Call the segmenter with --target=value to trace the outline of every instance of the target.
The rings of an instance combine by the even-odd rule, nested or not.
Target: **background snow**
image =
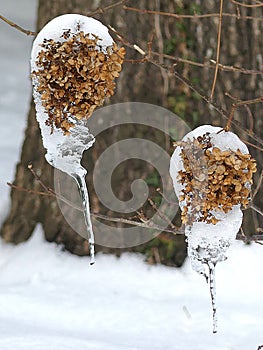
[[[144,263],[141,256],[126,254],[120,258],[112,256],[98,255],[95,267],[89,267],[89,259],[76,257],[60,250],[56,245],[45,242],[39,226],[30,241],[15,247],[1,243],[0,250],[0,325],[1,329],[0,344],[1,350],[53,349],[58,350],[74,349],[119,350],[161,350],[165,349],[186,350],[229,350],[234,349],[241,350],[256,349],[262,341],[262,306],[261,302],[263,273],[262,269],[253,274],[253,266],[260,266],[262,262],[262,246],[246,247],[238,242],[233,249],[229,260],[220,264],[217,269],[217,294],[219,306],[219,334],[213,335],[211,331],[211,314],[208,288],[201,277],[192,271],[188,261],[181,270],[162,266],[149,266]],[[251,261],[251,267],[246,261]]]
[[[0,350],[7,350],[151,350],[256,350],[259,344],[263,344],[263,306],[262,302],[263,284],[263,248],[258,245],[245,246],[238,241],[231,249],[228,260],[217,266],[217,299],[219,306],[219,331],[217,335],[212,335],[212,320],[208,286],[204,282],[203,278],[192,270],[188,261],[181,270],[162,266],[148,266],[143,261],[143,257],[128,254],[119,259],[112,256],[99,255],[95,266],[89,268],[89,259],[76,257],[62,251],[56,245],[45,242],[39,226],[30,241],[15,247],[0,243]],[[5,183],[12,181],[23,138],[30,98],[29,63],[31,39],[0,22],[0,61],[1,79],[0,107],[2,136],[0,140],[1,174],[1,187],[0,216],[7,212],[8,194],[9,190]],[[0,0],[1,13],[29,29],[33,28],[36,1]]]

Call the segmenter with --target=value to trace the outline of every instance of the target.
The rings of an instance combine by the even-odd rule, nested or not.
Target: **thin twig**
[[[175,227],[172,229],[164,228],[157,225],[153,224],[148,221],[139,222],[137,221],[120,218],[109,217],[105,215],[97,213],[91,213],[91,216],[107,221],[112,222],[122,223],[145,228],[150,229],[156,229],[156,230],[176,235],[180,234],[184,234],[184,226],[179,227]],[[45,187],[48,191],[47,193],[23,188],[10,183],[6,183],[11,187],[19,191],[28,192],[26,193],[33,194],[42,195],[46,196],[55,197],[64,202],[76,210],[83,211],[83,209],[75,205],[71,202],[63,197],[57,194],[52,190],[52,192],[49,192],[51,189],[46,186]],[[242,234],[238,234],[235,239],[247,242],[252,241],[263,241],[263,235],[257,235],[249,236]],[[260,209],[258,209],[258,207],[256,211]],[[251,205],[252,210],[253,209]]]
[[[249,123],[249,131],[252,132],[253,132],[254,124],[254,120],[252,112],[248,105],[244,105],[244,107],[246,110],[248,115]]]
[[[56,198],[60,200],[68,205],[74,209],[81,211],[84,209],[78,206],[77,206],[69,200],[63,196],[57,193],[52,189],[44,184],[34,169],[31,163],[28,165],[28,169],[30,170],[34,177],[45,191],[45,192],[28,189],[12,184],[8,182],[7,185],[19,191],[26,192],[30,194],[34,194],[47,196]],[[158,230],[158,231],[176,234],[184,234],[184,231],[182,227],[171,226],[172,229],[165,228],[160,226],[153,223],[148,219],[146,221],[140,222],[123,218],[116,218],[110,217],[97,213],[91,213],[92,216],[105,220],[112,222],[116,222],[121,223],[152,229]]]
[[[212,100],[214,96],[214,94],[216,83],[218,72],[219,67],[220,49],[221,41],[222,23],[223,4],[223,0],[220,0],[220,10],[219,14],[218,33],[217,43],[216,62],[214,75],[212,87],[210,96],[210,100]]]
[[[252,203],[257,194],[261,186],[263,179],[263,169],[260,174],[259,180],[258,181],[257,186],[254,192],[253,193],[253,194],[251,199]]]
[[[237,72],[245,74],[255,75],[260,74],[260,75],[263,74],[263,71],[247,69],[242,67],[232,66],[224,65],[220,63],[219,64],[218,66],[220,70],[227,71]],[[204,67],[208,68],[212,68],[215,67],[208,64],[204,63]],[[214,64],[217,62],[211,59],[210,58],[210,62]]]
[[[4,21],[4,22],[18,30],[23,33],[29,36],[35,36],[36,34],[37,33],[29,30],[27,30],[16,24],[10,20],[5,17],[1,15],[0,14],[0,19]]]
[[[262,216],[263,216],[263,211],[254,204],[252,202],[250,205],[250,208],[254,210],[256,212]]]
[[[202,63],[200,62],[190,60],[179,57],[177,57],[163,53],[161,57],[166,58],[175,62],[176,63],[183,63],[202,68],[206,68],[213,69],[215,68],[216,61],[212,59],[210,59],[211,65],[207,62]],[[258,70],[254,70],[241,67],[224,65],[220,63],[218,65],[219,70],[232,72],[236,72],[244,74],[255,75],[263,75],[263,71]],[[150,51],[153,56],[160,56],[160,53],[154,51]]]
[[[263,152],[263,148],[260,147],[246,140],[242,139],[241,139],[244,143],[254,148],[259,150],[259,151]]]
[[[179,205],[178,201],[175,202],[168,199],[160,189],[159,187],[158,189],[157,187],[156,192],[160,194],[168,204],[175,205]]]
[[[179,227],[176,227],[172,229],[163,228],[163,227],[153,224],[149,221],[145,222],[140,222],[132,220],[130,220],[122,218],[110,217],[97,213],[92,213],[91,215],[98,218],[108,221],[122,223],[145,228],[150,229],[155,229],[159,231],[175,234],[175,235],[180,234],[184,234],[184,232],[183,228]]]
[[[263,96],[259,97],[254,99],[241,101],[241,100],[236,99],[236,101],[232,104],[226,127],[226,130],[229,130],[234,117],[234,115],[238,107],[243,106],[247,107],[248,109],[248,105],[258,103],[263,102]],[[253,132],[250,127],[250,132],[249,130],[248,134],[252,134]],[[232,98],[234,98],[229,94],[225,94],[227,95]]]
[[[167,221],[165,222],[173,228],[175,227],[171,222],[171,220],[162,212],[160,210],[151,198],[148,198],[148,202],[149,202],[151,206],[156,212],[162,220]]]
[[[190,14],[178,14],[166,12],[150,10],[131,7],[125,6],[124,4],[123,9],[125,10],[137,12],[143,14],[150,14],[155,15],[157,14],[162,16],[173,17],[177,19],[198,19],[215,17],[219,17],[218,13],[198,14],[188,15]],[[239,20],[241,19],[252,20],[257,20],[262,21],[263,17],[245,16],[240,16],[236,14],[228,13],[222,13],[222,17],[230,17],[235,18]]]
[[[97,14],[101,14],[118,6],[123,5],[125,4],[127,0],[121,0],[123,1],[118,1],[113,3],[109,5],[104,7],[100,7],[95,10],[90,12],[85,15],[89,16],[93,16]],[[37,32],[28,30],[23,28],[5,17],[2,15],[0,15],[0,20],[2,20],[9,25],[13,27],[23,33],[29,36],[36,36],[37,34]]]
[[[56,194],[51,188],[47,187],[46,186],[42,181],[35,171],[31,162],[30,164],[29,162],[28,167],[28,168],[33,175],[34,177],[39,183],[44,190],[48,193],[52,193],[53,195],[57,195]]]
[[[113,3],[109,5],[104,7],[100,7],[93,11],[87,13],[86,16],[93,16],[97,14],[102,14],[109,10],[110,10],[118,6],[125,4],[125,2],[128,0],[120,0],[122,1],[118,1]]]
[[[54,196],[53,193],[46,192],[33,190],[21,187],[22,186],[18,186],[11,183],[7,182],[7,185],[12,188],[22,192],[26,192],[26,193],[39,195],[52,197]]]
[[[241,234],[237,234],[236,239],[237,240],[238,240],[242,241],[246,243],[250,242],[263,241],[263,235],[254,235],[254,234],[251,236],[245,235],[245,239],[244,236]]]
[[[242,3],[238,1],[234,0],[230,0],[233,4],[244,7],[249,8],[253,8],[262,7],[263,5],[263,3],[261,2],[260,2],[256,4],[248,4]]]
[[[236,106],[248,105],[258,103],[263,102],[263,96],[261,96],[254,99],[248,100],[242,100],[241,102],[241,100],[236,103],[238,105]]]
[[[210,59],[211,65],[207,62],[202,63],[200,62],[194,61],[187,59],[166,54],[163,53],[161,57],[166,58],[173,61],[177,64],[178,63],[183,63],[202,68],[206,68],[213,69],[215,68],[216,61],[212,59]],[[257,75],[263,75],[263,71],[258,70],[254,70],[241,67],[224,65],[220,63],[218,65],[219,70],[233,72],[237,72],[242,74]],[[160,56],[160,53],[153,51],[150,53],[154,56]]]

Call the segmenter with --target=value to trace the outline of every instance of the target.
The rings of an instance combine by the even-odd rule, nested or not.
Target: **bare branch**
[[[120,0],[122,1],[118,1],[113,3],[109,5],[104,7],[100,7],[93,11],[87,13],[86,16],[93,16],[97,14],[102,14],[109,10],[110,10],[121,5],[124,5],[125,4],[127,0]]]
[[[161,212],[157,206],[151,198],[148,198],[148,201],[152,207],[157,213],[161,219],[167,222],[167,225],[171,225],[172,228],[174,228],[176,227],[172,224],[170,219],[162,212]]]
[[[250,205],[251,210],[252,209],[262,216],[263,216],[263,211],[254,204],[252,202]]]
[[[29,189],[25,188],[12,184],[8,182],[7,181],[7,185],[12,188],[22,192],[26,192],[26,193],[39,195],[46,196],[51,196],[49,197],[55,196],[52,193],[39,191]]]
[[[161,69],[165,69],[169,73],[173,74],[177,79],[186,85],[194,92],[206,102],[211,107],[215,110],[224,118],[228,121],[226,127],[226,128],[230,128],[231,123],[239,130],[246,133],[249,137],[253,139],[261,145],[263,145],[263,140],[253,132],[250,131],[244,128],[238,121],[234,120],[234,113],[236,109],[239,105],[257,103],[263,101],[263,97],[258,98],[251,100],[241,101],[237,104],[233,104],[233,110],[230,118],[229,114],[220,106],[216,102],[212,101],[207,97],[205,93],[195,86],[185,77],[175,70],[175,65],[168,66],[153,59],[146,54],[141,48],[138,52],[144,56],[140,62],[140,63],[149,62],[154,65]],[[135,47],[139,47],[135,44],[132,44],[122,35],[109,25],[108,27],[117,37],[117,41],[121,42],[124,45],[130,48],[135,49]]]
[[[117,218],[107,216],[97,213],[91,213],[92,216],[97,218],[111,222],[115,222],[137,226],[149,229],[157,230],[163,232],[171,233],[175,235],[180,234],[184,234],[184,229],[181,227],[177,227],[172,224],[172,229],[162,227],[152,223],[149,220],[141,222],[136,221],[123,218]],[[83,211],[83,208],[77,206],[69,200],[62,196],[58,194],[52,189],[46,186],[39,177],[31,164],[29,164],[28,169],[30,170],[34,177],[45,191],[45,192],[38,191],[24,188],[10,183],[7,183],[8,186],[19,191],[26,192],[30,194],[42,195],[56,198],[60,200],[76,210]]]
[[[237,106],[248,105],[258,103],[263,102],[263,96],[261,96],[259,97],[254,99],[248,100],[239,101],[235,104],[237,104]]]
[[[0,19],[4,21],[4,22],[18,30],[23,33],[29,36],[35,36],[36,34],[37,33],[29,30],[27,30],[16,24],[10,20],[5,17],[1,15],[0,14]]]
[[[184,234],[184,226],[178,227],[172,224],[170,228],[164,228],[150,222],[150,220],[143,220],[140,222],[123,218],[110,217],[99,213],[91,213],[91,216],[100,219],[111,222],[114,222],[126,224],[134,226],[143,227],[143,228],[157,230],[161,232],[170,233],[174,235]],[[37,191],[25,188],[9,183],[7,185],[19,191],[26,192],[30,194],[34,194],[52,197],[54,197],[64,202],[71,207],[82,212],[83,208],[77,206],[69,200],[62,196],[58,194],[53,190],[45,185],[36,173],[31,163],[28,168],[36,179],[41,185],[45,190],[45,192]],[[263,241],[263,235],[257,235],[249,236],[245,235],[241,228],[241,234],[237,235],[236,239],[246,242],[253,241]],[[259,213],[263,216],[263,212],[258,208],[252,204],[249,206],[254,210]],[[164,215],[166,214],[160,213]]]
[[[244,7],[249,8],[253,8],[262,7],[263,5],[263,3],[261,2],[256,3],[258,4],[248,4],[242,3],[238,1],[234,0],[230,0],[233,4]]]
[[[245,237],[241,234],[237,234],[236,239],[237,240],[238,240],[242,241],[246,243],[250,242],[263,241],[263,235],[253,235],[251,236],[245,235]]]
[[[34,177],[39,183],[44,190],[48,193],[50,193],[56,196],[55,192],[50,188],[46,187],[46,186],[42,181],[33,168],[32,163],[29,163],[28,166],[28,168],[33,175]]]
[[[221,40],[222,24],[222,20],[223,4],[223,0],[220,0],[220,9],[219,16],[218,31],[217,46],[216,59],[216,63],[214,75],[213,81],[212,88],[210,96],[210,100],[212,100],[213,99],[216,83],[218,72],[219,67],[220,49]]]
[[[258,181],[257,186],[252,196],[251,202],[252,200],[252,203],[257,194],[261,186],[263,179],[263,170],[262,170]]]
[[[113,3],[109,5],[104,7],[100,7],[95,10],[90,12],[85,15],[89,16],[93,16],[97,14],[101,14],[118,6],[124,5],[125,4],[127,0],[122,0]],[[4,22],[18,30],[23,33],[29,36],[36,36],[37,34],[36,32],[25,29],[8,19],[2,15],[0,15],[0,19],[4,21]]]
[[[149,229],[155,229],[162,232],[171,233],[175,235],[180,234],[184,234],[184,229],[181,227],[175,227],[172,229],[163,228],[163,227],[153,224],[149,221],[150,222],[140,222],[132,220],[130,220],[122,218],[110,217],[97,213],[92,213],[91,215],[93,216],[107,221],[114,222],[122,223],[130,225],[137,226]]]
[[[260,147],[246,140],[242,139],[241,139],[244,143],[254,148],[259,150],[259,151],[263,152],[263,148]]]
[[[196,13],[192,15],[188,14],[178,14],[166,12],[157,11],[130,7],[124,5],[123,8],[125,10],[137,12],[143,14],[150,14],[155,15],[157,14],[162,16],[173,17],[177,19],[198,19],[215,17],[219,17],[218,13],[198,14],[196,14]],[[236,14],[228,13],[222,13],[222,17],[230,17],[235,18],[239,20],[241,19],[250,20],[254,20],[263,21],[263,17],[244,16],[240,16]]]

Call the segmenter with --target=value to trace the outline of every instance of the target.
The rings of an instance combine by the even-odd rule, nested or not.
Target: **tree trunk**
[[[88,243],[70,227],[62,215],[55,199],[51,197],[25,193],[12,189],[11,194],[11,207],[10,212],[1,229],[1,236],[8,242],[18,243],[24,241],[30,237],[37,223],[41,223],[47,240],[62,243],[66,249],[75,254],[84,255],[89,254]],[[152,103],[156,105],[166,105],[166,94],[163,82],[163,72],[148,63],[146,64],[125,64],[121,77],[118,79],[116,92],[110,103],[129,101],[136,101]],[[14,184],[21,187],[41,191],[41,187],[28,169],[28,164],[30,161],[44,184],[49,187],[53,188],[54,174],[52,167],[46,162],[38,125],[36,121],[34,104],[32,103],[28,118],[28,125],[22,150],[21,160],[18,165]],[[135,42],[147,49],[147,43],[151,35],[150,30],[154,25],[154,17],[143,18],[139,15],[126,13],[118,8],[113,11],[97,16],[99,20],[116,28],[121,28],[122,32],[131,42]],[[39,0],[37,31],[38,31],[52,18],[64,13],[78,13],[85,14],[100,6],[107,6],[111,1],[93,1],[88,9],[86,0],[72,1],[60,0],[55,2],[53,1]],[[144,245],[137,248],[137,251],[147,252],[150,261],[157,260],[153,257],[161,256],[161,261],[173,265],[181,265],[186,255],[186,247],[183,237],[175,238],[172,234],[169,240],[173,242],[172,246],[167,244],[167,234],[163,241],[156,240],[148,247]],[[137,178],[150,176],[153,171],[152,167],[142,166],[134,161],[128,173],[125,167],[114,173],[114,184],[123,183],[116,196],[125,201],[130,195],[129,182]],[[88,164],[87,168],[91,174],[96,160],[105,147],[105,143],[112,143],[112,134],[103,133],[97,137],[95,146],[85,154],[84,164]],[[87,178],[89,185],[92,211],[113,215],[99,203],[92,185],[92,175]],[[150,129],[146,127],[139,130],[133,127],[115,131],[116,135],[119,131],[123,138],[132,137],[146,137]],[[140,1],[141,6],[154,9],[155,5],[151,0]],[[96,251],[113,252],[119,254],[122,250],[97,247]],[[152,138],[163,142],[163,136],[151,130]],[[138,58],[139,55],[128,49],[128,58]],[[169,256],[167,260],[166,254],[169,249]],[[156,249],[160,250],[156,254]]]
[[[132,43],[136,43],[147,51],[149,41],[154,33],[152,48],[155,51],[202,62],[208,62],[216,57],[218,19],[214,17],[202,19],[178,19],[132,12],[117,8],[100,14],[96,17],[105,24],[110,24]],[[203,123],[218,125],[225,125],[226,121],[223,119],[185,85],[178,81],[170,74],[149,63],[134,64],[126,63],[117,84],[116,92],[110,103],[130,101],[146,102],[169,108],[194,127]],[[11,190],[12,202],[10,212],[1,230],[2,237],[9,242],[19,243],[29,238],[37,223],[42,223],[47,240],[61,243],[70,251],[79,255],[88,254],[88,246],[85,240],[73,231],[61,214],[55,199]],[[262,21],[250,21],[224,16],[223,21],[220,60],[222,64],[238,66],[262,71],[262,52],[263,46]],[[44,151],[32,103],[28,118],[28,124],[20,162],[17,167],[15,185],[40,191],[39,185],[27,168],[28,162],[32,162],[43,182],[48,186],[53,187],[53,170],[44,159]],[[214,98],[222,107],[229,109],[232,101],[225,96],[225,91],[243,100],[263,95],[262,76],[219,71]],[[89,171],[87,179],[90,189],[92,210],[111,215],[113,214],[101,205],[92,186],[92,173],[94,165],[106,145],[111,144],[115,135],[121,134],[122,138],[137,137],[147,138],[149,132],[156,143],[165,144],[164,137],[154,130],[147,128],[139,130],[132,126],[128,128],[118,128],[112,133],[103,133],[96,138],[96,143],[83,157]],[[184,238],[165,235],[136,250],[149,253],[149,261],[159,261],[173,265],[181,265],[186,255]],[[64,13],[80,13],[85,14],[100,6],[107,6],[111,1],[97,1],[89,2],[89,9],[85,0],[67,0],[50,1],[40,0],[37,29],[40,30],[51,18]],[[131,2],[130,6],[177,13],[218,13],[220,1],[205,1],[142,0]],[[128,172],[124,166],[114,173],[114,181],[116,185],[116,196],[123,200],[130,199],[130,182],[139,177],[151,177],[153,169],[133,162]],[[176,69],[204,90],[205,94],[209,96],[213,79],[214,69],[201,68],[186,64],[177,63]],[[254,117],[249,117],[245,109],[237,110],[236,118],[248,129],[254,120],[253,130],[262,138],[261,104],[251,105],[251,112]],[[245,231],[253,234],[261,219],[249,212],[245,221]],[[262,16],[262,8],[253,9],[241,8],[241,15]],[[230,2],[224,1],[224,12],[236,13],[236,7]],[[127,58],[141,58],[134,50],[127,49]],[[262,164],[262,152],[252,150],[253,155],[258,159],[258,165]],[[170,141],[164,147],[171,153]],[[262,205],[262,200],[258,194],[257,205]],[[96,250],[112,251],[98,246]],[[253,226],[250,220],[254,220]]]

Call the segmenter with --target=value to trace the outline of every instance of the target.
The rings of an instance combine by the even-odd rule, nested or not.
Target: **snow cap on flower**
[[[221,212],[228,213],[236,205],[242,205],[245,207],[248,205],[253,173],[257,170],[255,160],[251,157],[245,144],[239,140],[237,136],[231,132],[227,132],[222,129],[209,126],[203,126],[198,128],[186,135],[175,151],[171,161],[171,174],[173,178],[175,190],[180,202],[183,223],[190,225],[194,222],[203,222],[215,224],[220,220],[217,214]]]
[[[68,14],[54,19],[43,28],[36,38],[33,45],[31,62],[32,78],[36,94],[46,112],[45,121],[52,134],[55,128],[62,130],[64,134],[68,134],[75,121],[91,116],[96,107],[101,106],[106,98],[114,94],[115,80],[120,74],[125,53],[124,48],[119,48],[113,41],[104,25],[95,19],[80,15]]]

